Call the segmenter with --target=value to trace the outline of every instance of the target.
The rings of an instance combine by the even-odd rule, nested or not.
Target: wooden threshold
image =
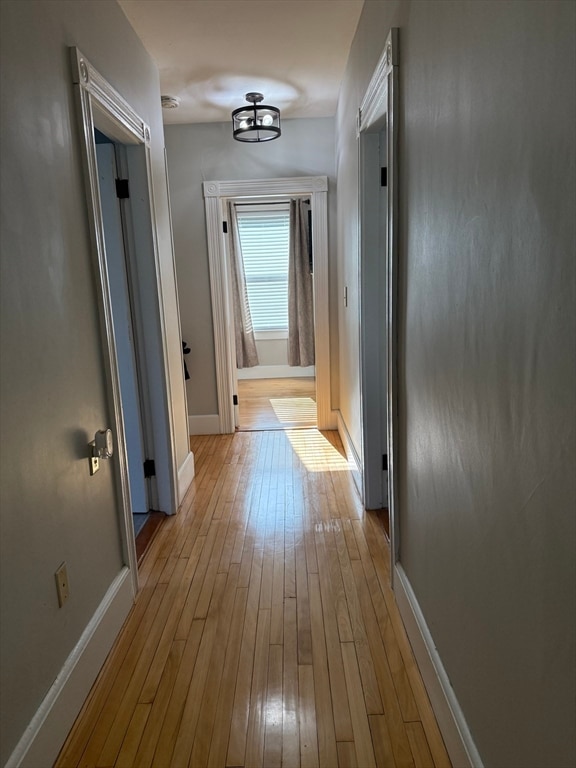
[[[151,544],[158,532],[161,525],[167,516],[162,512],[150,512],[148,519],[136,537],[135,542],[138,567],[140,567],[142,561]]]

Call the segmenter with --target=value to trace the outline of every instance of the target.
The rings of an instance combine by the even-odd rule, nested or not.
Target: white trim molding
[[[235,417],[233,401],[235,373],[235,358],[233,354],[233,341],[228,330],[232,327],[228,271],[227,251],[221,222],[226,219],[225,205],[228,200],[242,198],[262,198],[310,195],[313,226],[312,230],[314,261],[314,285],[317,415],[318,429],[333,429],[336,425],[331,406],[330,381],[330,350],[327,201],[328,183],[327,176],[315,177],[297,177],[273,179],[218,181],[207,181],[203,183],[205,203],[215,346],[216,370],[220,433],[232,433],[235,429]]]
[[[394,592],[398,607],[406,630],[425,686],[449,755],[454,768],[483,768],[483,764],[449,679],[407,575],[400,564],[396,562],[395,569]]]
[[[194,454],[190,451],[178,471],[178,504],[180,505],[194,478],[195,474]]]
[[[345,451],[349,469],[361,498],[363,493],[362,478],[362,462],[358,453],[353,443],[343,418],[341,412],[337,410],[336,414],[337,422],[337,429]]]
[[[76,718],[113,644],[133,605],[134,595],[129,569],[125,567],[115,578],[75,647],[72,651],[6,764],[4,768],[36,768],[53,765]]]
[[[207,415],[188,415],[189,431],[189,435],[207,435],[220,434],[220,418],[218,414],[211,414]]]

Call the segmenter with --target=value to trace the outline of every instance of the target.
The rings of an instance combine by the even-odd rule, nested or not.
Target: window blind
[[[256,206],[248,208],[237,208],[238,227],[244,265],[248,297],[254,330],[261,331],[286,330],[288,326],[288,267],[289,245],[289,208],[287,203],[286,207],[278,205],[268,209],[262,206]]]

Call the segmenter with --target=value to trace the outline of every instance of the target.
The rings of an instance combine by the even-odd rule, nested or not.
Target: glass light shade
[[[232,112],[233,132],[234,139],[245,142],[260,142],[269,141],[277,138],[281,135],[280,112],[278,108],[271,106],[259,104],[254,104],[242,107]]]

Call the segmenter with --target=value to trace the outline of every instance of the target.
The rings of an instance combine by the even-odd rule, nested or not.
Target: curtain
[[[288,283],[288,311],[289,315],[288,346],[288,362],[290,366],[309,366],[315,363],[314,340],[313,278],[310,267],[308,233],[308,203],[300,199],[290,199],[290,241]]]
[[[232,293],[234,312],[236,359],[237,368],[253,367],[259,364],[252,323],[245,278],[235,204],[228,203],[228,215],[230,226],[230,233],[229,242],[232,285]]]

